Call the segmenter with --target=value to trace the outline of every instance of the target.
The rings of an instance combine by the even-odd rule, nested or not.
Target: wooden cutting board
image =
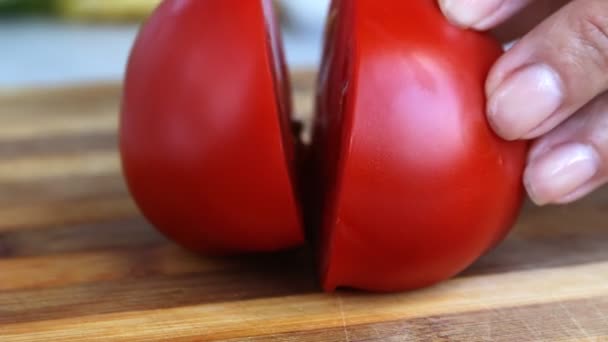
[[[0,341],[148,341],[152,340],[215,341],[410,341],[419,340],[488,341],[571,340],[608,341],[608,191],[601,191],[581,202],[567,207],[538,209],[527,205],[515,230],[503,244],[456,279],[416,292],[380,295],[343,291],[336,294],[320,293],[309,252],[305,249],[280,254],[242,258],[213,259],[194,256],[164,239],[144,221],[129,198],[122,181],[116,151],[116,131],[120,86],[109,84],[60,89],[5,91],[0,96]],[[307,117],[310,110],[312,75],[300,72],[294,76],[299,117]]]

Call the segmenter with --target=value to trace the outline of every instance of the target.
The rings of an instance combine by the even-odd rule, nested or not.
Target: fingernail
[[[594,148],[589,145],[574,143],[558,147],[550,151],[545,155],[534,160],[528,167],[524,176],[524,182],[531,198],[534,202],[540,205],[551,203],[557,203],[563,198],[574,192],[592,180],[599,170],[600,166],[600,159],[598,154]]]
[[[558,110],[562,103],[563,98],[562,83],[557,73],[547,65],[541,64],[535,64],[518,71],[504,81],[490,95],[488,103],[488,113],[490,122],[500,136],[509,140],[513,140],[521,138],[540,124]]]
[[[452,0],[439,0],[440,7],[446,17],[459,26],[470,27],[474,25],[485,17],[488,12],[484,4],[484,2],[474,1],[474,4],[469,3],[472,1]]]

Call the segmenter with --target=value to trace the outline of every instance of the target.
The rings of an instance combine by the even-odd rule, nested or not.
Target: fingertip
[[[499,114],[500,107],[499,100],[495,97],[490,97],[487,107],[487,111],[486,115],[490,126],[496,135],[503,139],[507,141],[513,141],[518,139],[518,135],[513,133],[515,132],[512,129],[512,125],[506,122],[504,122],[504,118]]]
[[[536,161],[538,158],[546,154],[553,147],[550,141],[547,141],[547,139],[539,139],[532,144],[529,150],[527,161],[529,163]]]
[[[439,6],[441,10],[450,22],[465,28],[472,28],[478,30],[487,30],[496,24],[497,19],[495,13],[502,3],[502,0],[439,0]]]
[[[597,151],[590,145],[578,143],[570,143],[555,148],[538,157],[529,163],[524,173],[524,184],[532,201],[538,205],[546,205],[551,203],[558,204],[566,203],[578,198],[578,194],[590,184],[599,171],[601,164]]]
[[[445,17],[452,23],[458,26],[465,28],[471,27],[478,20],[478,16],[477,12],[474,7],[470,6],[463,6],[459,0],[439,0],[439,6]]]
[[[562,105],[564,97],[560,79],[549,66],[542,64],[534,64],[518,70],[511,75],[492,92],[488,100],[488,117],[497,134],[508,140],[529,139],[532,132],[557,111]]]
[[[532,202],[538,206],[544,206],[549,203],[546,199],[539,195],[536,187],[532,180],[531,172],[529,168],[527,168],[524,174],[524,186],[529,197]]]

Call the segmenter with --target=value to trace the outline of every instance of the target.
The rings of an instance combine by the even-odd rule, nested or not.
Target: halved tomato
[[[506,142],[494,134],[485,117],[484,82],[490,67],[502,52],[501,46],[488,35],[460,29],[447,22],[433,0],[404,1],[334,0],[330,14],[323,62],[319,79],[319,90],[311,151],[313,195],[312,203],[314,222],[323,227],[319,233],[323,287],[329,291],[341,286],[378,291],[407,290],[429,285],[459,273],[504,237],[516,219],[523,197],[522,177],[527,147],[525,142]]]
[[[130,190],[141,211],[157,228],[172,239],[193,250],[210,254],[225,254],[280,250],[302,244],[304,240],[295,186],[295,143],[291,133],[289,86],[280,36],[270,0],[165,0],[143,26],[134,45],[128,64],[120,126],[120,146],[124,172]]]

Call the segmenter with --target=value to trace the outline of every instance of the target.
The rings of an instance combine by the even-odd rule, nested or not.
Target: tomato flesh
[[[484,81],[491,66],[502,53],[500,45],[487,35],[457,28],[448,23],[441,14],[434,0],[404,1],[335,0],[332,5],[326,45],[319,83],[311,158],[315,191],[313,215],[322,226],[320,237],[321,276],[324,289],[331,291],[341,286],[376,291],[409,290],[433,284],[459,273],[504,237],[516,219],[523,197],[522,176],[527,147],[525,142],[505,142],[493,133],[485,117]]]
[[[270,0],[165,0],[143,26],[131,52],[126,76],[120,127],[120,146],[123,168],[129,189],[142,212],[160,231],[187,248],[208,254],[229,254],[281,250],[302,244],[304,240],[295,186],[295,143],[291,131],[289,82],[278,30]]]

